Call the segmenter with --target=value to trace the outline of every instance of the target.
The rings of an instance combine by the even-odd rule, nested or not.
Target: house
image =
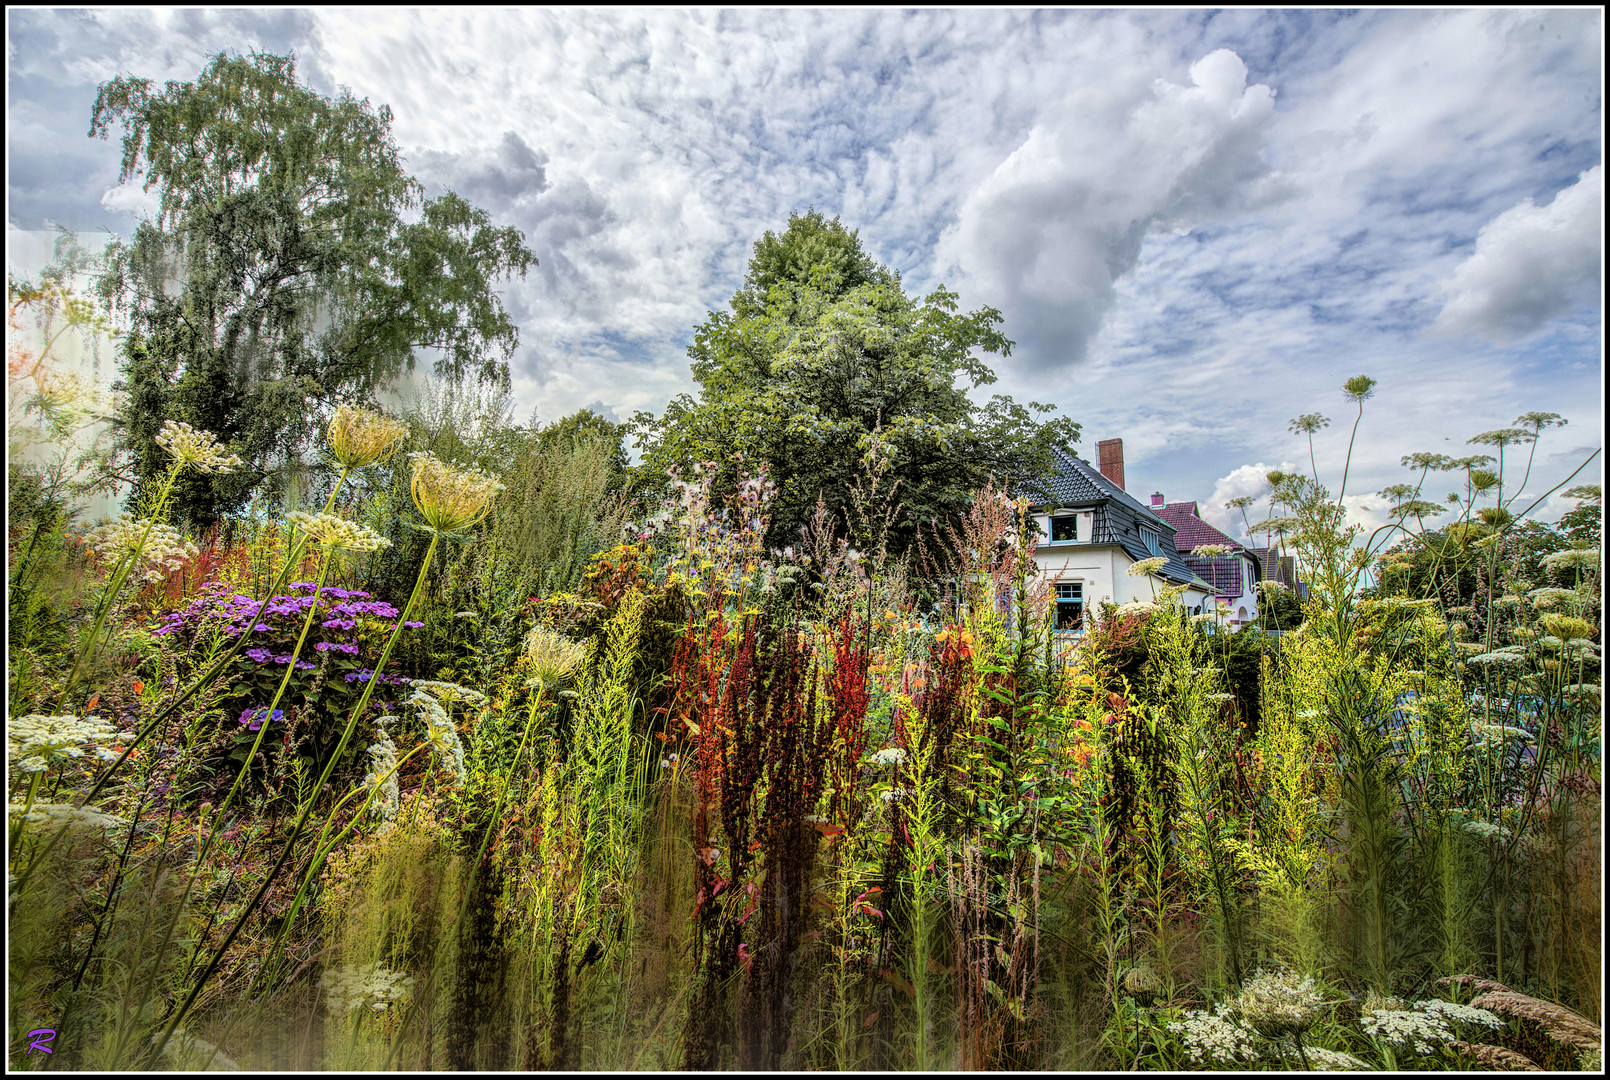
[[[1099,468],[1075,456],[1056,451],[1057,472],[1042,487],[1025,491],[1042,538],[1034,556],[1040,575],[1052,583],[1057,631],[1082,632],[1086,607],[1107,600],[1119,605],[1153,599],[1163,583],[1187,587],[1180,600],[1193,611],[1199,613],[1214,593],[1211,585],[1196,574],[1179,554],[1175,527],[1125,491],[1121,438],[1098,443]],[[1128,574],[1134,564],[1156,556],[1166,559],[1156,578]]]
[[[1227,624],[1233,632],[1259,617],[1257,583],[1267,576],[1260,551],[1246,547],[1202,519],[1196,501],[1168,503],[1160,492],[1150,496],[1151,509],[1161,518],[1174,526],[1177,549],[1186,565],[1194,572],[1212,585],[1216,601],[1228,607]],[[1227,554],[1213,558],[1198,557],[1190,553],[1213,544],[1229,549]]]

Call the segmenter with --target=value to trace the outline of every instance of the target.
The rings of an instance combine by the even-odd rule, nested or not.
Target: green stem
[[[1362,417],[1363,397],[1361,396],[1358,401],[1358,413],[1350,435],[1346,459],[1344,465],[1344,474],[1338,494],[1337,506],[1342,506],[1348,475],[1350,468],[1351,456],[1358,427]]]
[[[411,596],[402,612],[361,696],[350,715],[342,737],[313,788],[313,793],[304,805],[278,858],[249,904],[244,909],[169,1023],[158,1045],[164,1045],[221,962],[236,937],[272,884],[300,838],[312,809],[350,740],[359,718],[367,706],[403,627],[422,593],[428,570],[441,537],[441,533],[434,531]],[[304,882],[318,871],[315,860],[304,873]],[[265,958],[261,970],[268,968],[271,956]]]
[[[117,594],[121,591],[129,573],[137,563],[149,536],[163,510],[183,465],[181,461],[176,460],[170,470],[158,497],[156,504],[134,549],[126,553],[117,565],[105,592],[97,605],[91,630],[82,641],[73,665],[59,698],[59,707],[65,707],[81,673],[84,663],[92,652]]]
[[[89,792],[77,805],[80,809],[90,804],[139,745],[160,725],[169,718],[203,687],[208,686],[234,659],[244,647],[253,630],[248,628],[238,635],[225,654],[158,713],[142,728],[98,779]],[[268,591],[270,598],[277,593],[299,562],[308,541],[306,537],[299,537],[294,543],[285,563],[278,572]],[[43,849],[33,857],[18,879],[17,889],[23,888],[40,861],[47,856],[67,830],[65,822]],[[342,470],[322,512],[328,513],[351,468]]]

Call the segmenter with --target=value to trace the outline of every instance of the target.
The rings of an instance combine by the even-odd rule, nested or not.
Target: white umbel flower
[[[298,510],[286,515],[292,524],[320,544],[332,549],[359,552],[372,552],[391,545],[391,541],[366,526],[326,513],[311,515]]]
[[[875,766],[901,765],[906,761],[907,755],[904,749],[897,747],[887,747],[871,755],[868,762]]]
[[[7,769],[24,774],[42,772],[58,762],[82,757],[88,750],[104,761],[114,760],[118,753],[102,744],[114,742],[122,736],[118,730],[97,716],[52,715],[30,714],[11,720],[7,726]]]
[[[238,456],[226,452],[212,433],[194,428],[188,423],[170,420],[165,422],[155,441],[178,460],[204,473],[230,473],[243,464]]]
[[[1221,1002],[1212,1013],[1203,1010],[1189,1010],[1184,1015],[1184,1020],[1167,1023],[1167,1028],[1181,1036],[1187,1057],[1193,1062],[1201,1063],[1204,1059],[1221,1064],[1231,1065],[1258,1060],[1259,1055],[1255,1047],[1255,1032],[1232,1016],[1227,1006]]]
[[[415,983],[414,977],[390,970],[377,962],[361,966],[344,965],[340,968],[325,971],[318,985],[327,994],[327,1005],[332,1015],[341,1016],[365,1007],[374,1012],[382,1012],[392,1004],[406,996]]]
[[[163,523],[152,524],[148,519],[134,519],[124,512],[117,520],[106,522],[87,531],[83,537],[85,544],[102,557],[114,561],[137,552],[143,575],[145,581],[160,581],[169,573],[179,570],[187,560],[195,558],[199,550],[195,543],[187,540],[173,526]]]

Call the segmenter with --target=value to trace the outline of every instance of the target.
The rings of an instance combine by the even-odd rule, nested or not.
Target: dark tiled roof
[[[1083,459],[1053,450],[1058,472],[1041,488],[1025,488],[1023,492],[1038,507],[1052,506],[1067,508],[1107,505],[1109,513],[1099,514],[1094,542],[1116,544],[1135,562],[1154,557],[1141,538],[1139,526],[1143,524],[1159,533],[1160,554],[1168,560],[1158,574],[1166,580],[1207,590],[1210,586],[1193,572],[1180,555],[1175,545],[1175,527],[1111,481]]]
[[[1201,519],[1196,502],[1177,502],[1153,509],[1155,513],[1177,529],[1176,546],[1181,552],[1188,552],[1205,544],[1221,544],[1229,546],[1233,551],[1243,550],[1243,545]]]

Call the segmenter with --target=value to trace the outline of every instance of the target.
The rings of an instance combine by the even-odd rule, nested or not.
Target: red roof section
[[[1170,503],[1158,508],[1153,508],[1153,512],[1178,530],[1175,539],[1177,551],[1186,554],[1200,546],[1210,544],[1221,544],[1229,546],[1232,551],[1241,551],[1244,546],[1198,517],[1198,505],[1195,501]]]

